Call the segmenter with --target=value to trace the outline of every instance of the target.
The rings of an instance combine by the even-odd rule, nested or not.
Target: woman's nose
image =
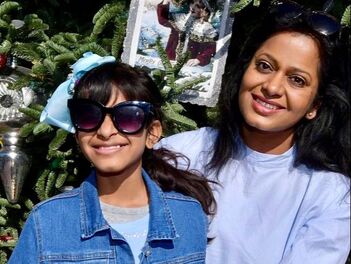
[[[111,117],[109,114],[106,114],[104,120],[101,125],[98,129],[97,131],[97,135],[107,139],[114,135],[115,135],[119,132],[118,131],[115,126]]]
[[[277,97],[281,96],[284,90],[284,74],[277,72],[273,74],[269,76],[268,76],[267,80],[263,83],[262,88],[263,92],[266,96],[273,97]]]

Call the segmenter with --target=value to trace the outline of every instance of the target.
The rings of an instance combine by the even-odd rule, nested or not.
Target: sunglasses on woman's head
[[[291,1],[277,1],[273,3],[273,7],[272,11],[278,19],[287,19],[285,20],[295,19],[303,15],[306,16],[307,22],[311,26],[313,30],[326,37],[337,37],[341,27],[340,23],[332,16],[324,12],[320,11],[313,11],[306,9],[298,3]]]
[[[68,99],[68,109],[69,107],[72,122],[77,131],[82,131],[87,132],[96,131],[104,121],[106,114],[110,115],[114,125],[118,131],[127,134],[135,134],[142,130],[147,122],[149,115],[152,114],[152,105],[149,103],[141,101],[126,101],[118,104],[112,107],[106,107],[100,103],[89,99]]]

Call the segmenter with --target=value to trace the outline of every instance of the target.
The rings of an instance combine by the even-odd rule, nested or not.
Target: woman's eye
[[[259,71],[264,73],[272,71],[272,67],[271,66],[268,62],[263,61],[260,61],[256,62],[256,69]]]
[[[289,78],[293,85],[300,87],[304,87],[306,83],[306,82],[302,77],[296,76],[290,76]]]

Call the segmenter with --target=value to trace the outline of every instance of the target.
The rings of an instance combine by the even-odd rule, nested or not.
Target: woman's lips
[[[285,108],[279,104],[275,102],[273,102],[262,97],[254,94],[252,94],[253,99],[252,104],[253,107],[256,113],[263,115],[271,115],[276,113],[280,110]]]

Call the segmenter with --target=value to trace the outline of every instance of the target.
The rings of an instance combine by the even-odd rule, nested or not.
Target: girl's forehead
[[[112,87],[110,95],[110,99],[120,99],[127,100],[128,98],[128,97],[124,91],[123,90],[123,89],[118,86],[114,85],[112,85]]]

